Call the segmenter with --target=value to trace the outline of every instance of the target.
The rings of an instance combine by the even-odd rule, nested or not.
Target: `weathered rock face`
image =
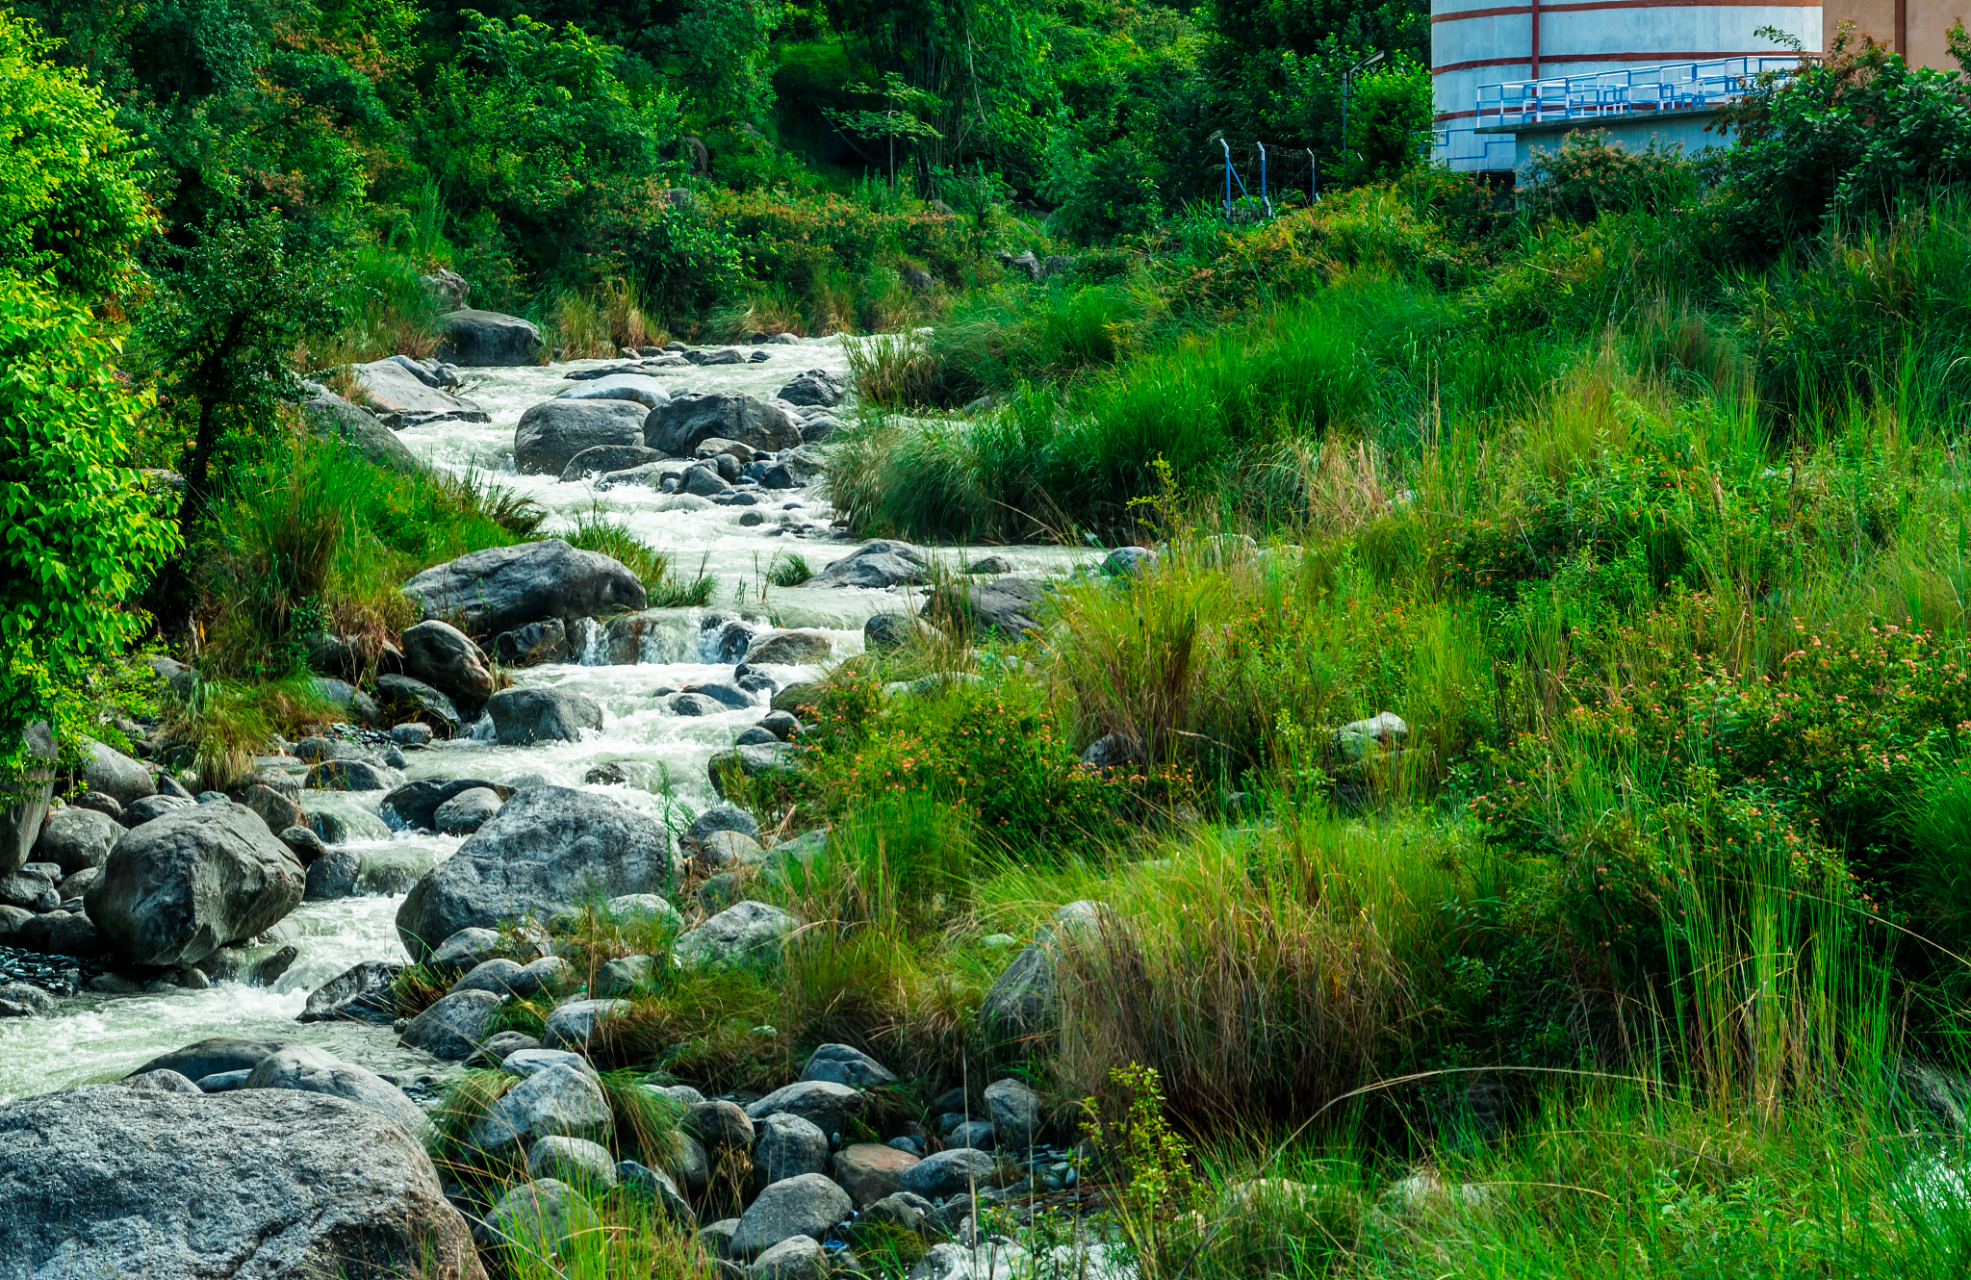
[[[643,422],[649,411],[642,405],[617,399],[556,400],[534,405],[525,411],[516,428],[514,443],[516,469],[523,474],[560,475],[576,455],[598,446],[639,446],[644,439]]]
[[[88,916],[110,939],[116,951],[134,963],[166,966],[193,965],[221,947],[260,934],[289,914],[302,899],[306,875],[292,852],[271,834],[256,813],[231,801],[217,801],[167,814],[127,833],[118,841],[85,899]]]
[[[311,1275],[383,1280],[414,1272],[463,1280],[484,1280],[466,1221],[445,1199],[436,1173],[419,1142],[383,1115],[340,1098],[286,1090],[254,1090],[201,1095],[98,1086],[0,1105],[0,1259],[9,1276],[140,1276],[153,1280],[278,1280]]]
[[[401,645],[408,674],[445,694],[468,717],[494,692],[494,681],[485,653],[470,638],[445,622],[429,620],[408,628],[401,636]]]
[[[873,589],[899,585],[920,584],[929,580],[931,564],[915,546],[901,541],[878,539],[865,543],[847,556],[828,565],[805,584],[810,587],[853,587]]]
[[[325,388],[314,387],[302,404],[303,416],[311,435],[319,439],[341,441],[377,465],[407,474],[418,470],[419,465],[411,452],[377,416]]]
[[[86,747],[80,778],[88,789],[108,795],[126,808],[143,798],[156,794],[156,785],[150,773],[138,762],[100,743],[90,742]]]
[[[481,828],[411,890],[397,916],[399,935],[416,958],[464,928],[487,928],[529,915],[548,916],[593,894],[607,897],[664,890],[671,874],[670,834],[659,824],[601,795],[552,786],[519,791]]]
[[[444,342],[437,355],[442,361],[465,367],[497,367],[532,365],[543,347],[540,332],[535,325],[519,317],[483,310],[467,308],[446,313],[438,319],[444,333]]]
[[[776,451],[801,445],[799,426],[782,408],[746,394],[682,394],[648,414],[644,428],[644,443],[671,456],[688,457],[706,439],[719,438],[742,443],[754,449]]]
[[[940,626],[975,640],[990,638],[1018,640],[1040,629],[1039,612],[1046,593],[1038,583],[1019,578],[1003,578],[986,582],[956,582],[939,586],[931,594],[924,612]]]
[[[71,806],[49,816],[43,824],[31,858],[26,860],[53,863],[61,867],[65,875],[100,866],[106,861],[111,850],[124,833],[124,828],[113,818],[95,810]]]
[[[404,591],[420,604],[426,617],[450,619],[473,635],[492,635],[554,617],[570,625],[576,620],[646,607],[646,589],[633,571],[608,556],[576,549],[558,538],[475,552],[419,573],[405,584]]]
[[[403,363],[391,358],[352,366],[351,371],[375,415],[386,428],[400,428],[447,421],[486,422],[490,417],[481,406],[432,386]]]
[[[486,712],[491,717],[497,741],[502,745],[526,745],[540,741],[578,741],[582,729],[601,729],[603,721],[600,705],[583,695],[560,689],[520,687],[503,690],[493,695],[486,703]]]
[[[49,767],[32,773],[26,780],[26,793],[13,803],[0,806],[0,875],[14,870],[26,863],[37,843],[53,792],[53,775],[52,764],[56,757],[56,747],[51,728],[46,722],[33,722],[23,732],[24,745],[28,753],[51,763]]]

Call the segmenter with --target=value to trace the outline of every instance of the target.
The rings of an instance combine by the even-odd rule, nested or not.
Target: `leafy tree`
[[[133,175],[135,158],[127,137],[117,129],[99,91],[85,83],[79,71],[55,67],[45,59],[53,44],[20,19],[0,9],[0,269],[20,279],[51,271],[58,291],[95,300],[116,291],[129,271],[129,254],[138,237],[155,226],[155,215]]]
[[[22,732],[31,722],[46,721],[70,745],[88,709],[80,693],[90,671],[137,635],[142,619],[119,609],[170,551],[175,537],[142,490],[140,476],[124,466],[126,445],[146,402],[114,372],[119,348],[96,327],[89,309],[126,284],[134,242],[156,220],[135,181],[128,141],[111,123],[108,105],[71,70],[57,69],[45,59],[50,46],[31,25],[0,10],[0,304],[0,794],[16,790],[33,764]]]
[[[213,494],[215,469],[272,429],[278,405],[299,398],[291,372],[295,354],[312,337],[334,332],[343,319],[339,264],[318,245],[308,245],[276,212],[266,211],[248,219],[209,218],[188,247],[172,251],[157,271],[162,288],[140,320],[140,333],[157,366],[157,380],[170,418],[188,434],[181,471],[185,484],[176,522],[187,545]],[[183,573],[176,572],[166,598],[172,609],[182,608]]]
[[[907,84],[899,73],[887,72],[881,85],[862,84],[850,86],[848,92],[858,97],[880,97],[883,105],[880,110],[828,110],[826,115],[844,135],[878,147],[880,160],[857,148],[865,157],[883,165],[887,170],[890,187],[894,191],[897,184],[897,142],[904,142],[907,157],[915,144],[943,138],[937,128],[918,113],[932,114],[941,104],[935,95]]]
[[[1356,81],[1352,89],[1343,166],[1344,180],[1354,185],[1390,181],[1419,164],[1425,154],[1433,116],[1433,93],[1427,68],[1413,63],[1403,62]]]
[[[1738,232],[1768,255],[1793,238],[1814,234],[1830,219],[1888,214],[1906,197],[1924,198],[1971,180],[1971,112],[1963,73],[1916,67],[1843,22],[1823,60],[1764,77],[1750,94],[1724,111],[1718,126],[1738,139],[1723,159],[1730,192],[1727,202]],[[1971,42],[1960,21],[1950,33],[1951,48],[1962,64],[1971,58]]]

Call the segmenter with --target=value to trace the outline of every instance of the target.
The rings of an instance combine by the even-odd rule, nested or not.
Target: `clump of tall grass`
[[[649,314],[634,285],[618,277],[590,290],[569,290],[558,295],[549,311],[545,347],[561,350],[563,359],[614,357],[621,350],[661,344],[669,339],[662,326],[647,318]]]

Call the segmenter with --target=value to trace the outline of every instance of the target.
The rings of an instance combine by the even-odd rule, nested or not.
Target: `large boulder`
[[[927,558],[912,544],[895,540],[877,539],[863,544],[844,558],[832,562],[805,584],[810,587],[853,587],[875,589],[899,585],[921,584],[929,580],[933,568]]]
[[[799,426],[784,409],[750,395],[726,393],[697,394],[679,393],[667,404],[651,411],[644,423],[644,443],[675,457],[689,457],[701,442],[714,438],[740,442],[756,450],[776,451],[801,445]]]
[[[514,438],[515,466],[520,473],[560,475],[576,455],[599,446],[637,446],[644,440],[643,423],[648,411],[642,405],[617,399],[579,400],[558,399],[531,406],[521,417]]]
[[[99,742],[89,741],[85,747],[80,779],[87,789],[110,796],[126,809],[138,800],[158,793],[156,783],[148,770],[140,763]]]
[[[583,729],[602,729],[603,720],[600,705],[584,695],[554,688],[509,688],[495,694],[486,702],[486,712],[492,721],[496,739],[502,745],[526,745],[541,741],[577,741]]]
[[[466,308],[442,314],[438,321],[445,337],[437,356],[441,361],[465,367],[498,367],[531,365],[535,363],[543,347],[540,331],[534,324],[519,317],[478,309]]]
[[[116,951],[134,964],[169,966],[193,965],[226,945],[259,935],[287,916],[302,899],[306,874],[290,849],[273,836],[259,816],[245,806],[222,800],[168,813],[126,833],[115,846],[85,900],[88,917],[105,933]]]
[[[1001,1151],[1024,1152],[1036,1142],[1042,1125],[1040,1098],[1030,1087],[1013,1078],[1004,1078],[987,1087],[983,1096],[992,1126],[995,1146]]]
[[[819,1046],[809,1058],[800,1077],[801,1081],[825,1081],[862,1089],[893,1083],[895,1075],[871,1056],[844,1044],[832,1043]]]
[[[412,889],[396,916],[398,931],[411,955],[417,959],[463,928],[489,928],[530,915],[544,917],[593,897],[607,898],[667,889],[671,871],[671,841],[665,826],[602,795],[546,785],[518,792],[482,827]]]
[[[402,633],[401,646],[407,673],[443,693],[469,718],[494,691],[495,682],[485,653],[466,635],[443,621],[432,619],[414,625]]]
[[[865,1143],[845,1145],[833,1158],[832,1169],[834,1180],[845,1189],[858,1206],[868,1206],[901,1191],[903,1174],[919,1162],[919,1156],[885,1145]]]
[[[1039,583],[1020,578],[1001,578],[984,582],[954,582],[940,585],[931,592],[924,611],[940,627],[976,641],[985,639],[1020,640],[1041,629],[1040,614],[1046,591]]]
[[[570,625],[580,619],[645,608],[647,601],[644,584],[626,565],[598,553],[579,550],[558,538],[475,552],[419,573],[406,583],[403,591],[421,605],[424,616],[451,619],[472,635],[493,635],[552,617]]]
[[[484,1280],[466,1221],[449,1202],[420,1139],[378,1111],[319,1093],[268,1089],[201,1094],[96,1086],[0,1104],[0,1272],[17,1277],[143,1276],[155,1280],[273,1280],[315,1276],[384,1280],[410,1273],[453,1280]]]
[[[730,1245],[735,1255],[749,1260],[793,1236],[808,1236],[818,1241],[826,1237],[835,1225],[848,1217],[854,1207],[849,1195],[823,1174],[809,1173],[774,1183],[761,1192],[742,1217]]]
[[[406,474],[417,471],[420,465],[407,446],[375,415],[327,389],[310,385],[308,398],[302,402],[303,417],[311,435],[323,440],[339,440],[377,465]]]
[[[365,1068],[342,1061],[324,1050],[309,1046],[295,1046],[270,1055],[254,1067],[240,1086],[245,1089],[283,1089],[340,1097],[390,1118],[412,1136],[422,1136],[427,1128],[426,1118],[419,1106],[393,1084]]]
[[[96,810],[70,806],[51,815],[45,820],[29,861],[46,862],[59,865],[65,875],[100,866],[106,861],[111,850],[124,833],[124,828],[114,819]],[[0,858],[0,868],[4,868],[4,858]]]
[[[351,372],[372,412],[388,428],[401,428],[448,421],[487,422],[491,419],[482,406],[432,386],[399,360],[386,359],[352,366]]]
[[[390,719],[399,723],[420,723],[431,729],[442,729],[449,735],[457,732],[466,722],[457,705],[447,696],[424,681],[402,674],[386,674],[378,677],[375,682],[377,694]]]
[[[832,407],[840,401],[845,392],[833,375],[824,370],[815,369],[804,372],[782,387],[777,394],[778,398],[791,404],[804,407]]]
[[[27,725],[21,734],[26,753],[49,763],[28,772],[21,794],[10,803],[0,804],[0,875],[12,871],[26,864],[37,843],[53,792],[53,765],[58,753],[49,723],[37,721]]]
[[[646,411],[657,409],[670,402],[670,393],[657,378],[644,374],[620,372],[583,380],[559,395],[557,399],[582,401],[591,400],[630,402],[643,407]]]
[[[795,744],[783,742],[745,744],[713,754],[707,765],[708,778],[716,793],[723,799],[737,780],[762,778],[795,768],[803,750]]]

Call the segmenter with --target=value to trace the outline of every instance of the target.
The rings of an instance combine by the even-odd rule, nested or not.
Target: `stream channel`
[[[837,661],[862,651],[862,626],[871,615],[914,608],[910,590],[766,586],[765,572],[776,552],[800,553],[817,572],[856,544],[836,537],[768,533],[786,503],[801,503],[791,514],[825,531],[834,518],[820,489],[778,491],[766,506],[686,510],[656,489],[631,484],[597,493],[588,482],[514,473],[513,436],[523,411],[573,386],[564,374],[616,361],[581,361],[536,367],[461,370],[466,386],[453,389],[490,413],[490,423],[442,422],[403,430],[399,436],[430,468],[473,473],[540,503],[550,511],[545,537],[597,509],[672,557],[673,572],[687,581],[701,571],[717,583],[716,599],[705,609],[677,609],[669,626],[646,632],[639,663],[608,666],[606,656],[515,670],[515,684],[563,687],[586,694],[603,707],[604,725],[579,741],[506,748],[472,735],[407,753],[406,779],[469,777],[581,787],[591,766],[618,761],[632,777],[629,785],[587,787],[672,822],[716,802],[706,775],[708,760],[768,710],[764,694],[755,707],[699,717],[670,715],[656,691],[708,680],[730,681],[734,670],[700,650],[701,625],[708,612],[827,632]],[[308,992],[361,961],[406,959],[393,924],[401,896],[303,903],[276,931],[297,947],[300,956],[271,988],[221,982],[207,989],[115,996],[83,994],[43,1017],[0,1020],[0,1100],[117,1077],[164,1051],[210,1036],[280,1037],[321,1046],[347,1061],[405,1080],[455,1069],[400,1046],[387,1028],[348,1022],[297,1023]],[[756,348],[771,353],[765,362],[660,369],[668,390],[744,392],[766,398],[806,369],[822,369],[846,379],[848,340],[836,337]],[[303,809],[335,811],[371,841],[419,842],[442,862],[463,838],[391,831],[376,814],[383,792],[304,792]],[[1091,558],[1088,551],[1057,547],[993,547],[1020,576],[1054,576]],[[820,668],[768,667],[781,685],[812,677]],[[985,550],[946,547],[932,555],[956,566]],[[737,522],[748,509],[768,514],[768,523],[748,528]]]

